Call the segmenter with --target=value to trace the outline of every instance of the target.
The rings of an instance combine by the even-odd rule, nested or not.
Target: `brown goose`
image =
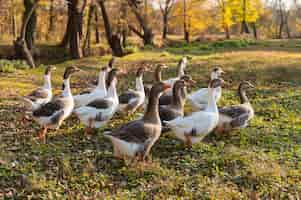
[[[44,141],[45,141],[45,135],[47,131],[47,129],[58,129],[63,121],[71,114],[74,107],[74,102],[70,87],[70,75],[81,70],[75,67],[67,67],[64,74],[63,91],[61,96],[43,105],[39,108],[33,112],[33,117],[42,127],[39,133],[39,137]]]
[[[219,121],[216,129],[215,132],[220,134],[224,133],[229,132],[234,129],[243,128],[247,126],[249,121],[254,117],[254,111],[252,106],[250,103],[248,98],[246,94],[246,90],[250,89],[255,87],[248,81],[243,81],[239,86],[238,90],[238,94],[239,94],[241,104],[231,106],[227,106],[220,109],[219,110]]]
[[[125,125],[113,132],[105,133],[105,137],[109,138],[112,141],[114,149],[114,155],[119,158],[130,157],[134,157],[139,156],[143,161],[147,157],[152,147],[157,140],[160,136],[161,132],[161,123],[159,114],[158,109],[158,103],[160,95],[170,87],[169,85],[160,82],[155,84],[152,88],[150,92],[149,103],[146,111],[144,115],[141,119],[131,122]]]
[[[51,72],[56,69],[54,66],[48,66],[45,70],[44,79],[44,83],[43,87],[38,88],[25,97],[24,96],[25,106],[26,108],[31,111],[38,109],[41,105],[45,104],[51,101],[53,95],[52,95],[51,76]]]
[[[173,94],[173,90],[171,93],[167,94],[167,93],[161,96],[159,100],[159,105],[170,105],[172,102]],[[196,82],[192,80],[191,76],[187,75],[182,75],[184,76],[181,76],[180,80],[182,80],[189,84],[190,85],[192,85]],[[185,87],[182,91],[182,95],[184,99],[186,99],[187,93],[186,89]]]

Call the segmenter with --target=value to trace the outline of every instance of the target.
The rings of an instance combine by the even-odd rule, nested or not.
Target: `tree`
[[[168,31],[168,26],[169,16],[171,12],[173,6],[175,2],[175,0],[159,0],[159,3],[160,9],[162,16],[162,26],[163,24],[162,31],[162,39],[166,39]]]
[[[22,26],[20,34],[14,42],[15,56],[18,59],[25,59],[27,62],[30,67],[35,68],[35,63],[31,52],[28,46],[28,42],[26,39],[26,33],[28,29],[29,23],[32,16],[36,9],[38,2],[38,0],[34,1],[29,11],[28,11],[24,13]]]
[[[97,11],[97,8],[95,4],[93,3],[92,2],[89,6],[88,15],[87,23],[86,34],[83,46],[83,51],[85,52],[86,48],[87,49],[89,50],[91,46],[91,34],[92,24],[93,14],[94,16]]]
[[[47,35],[47,39],[50,39],[51,34],[54,32],[55,27],[54,24],[55,26],[54,22],[55,18],[54,9],[54,0],[51,0],[50,2],[49,17],[49,23]]]
[[[69,50],[71,58],[76,59],[80,59],[83,55],[81,45],[80,45],[82,37],[83,14],[85,6],[86,6],[87,0],[84,0],[81,6],[80,5],[80,0],[68,0],[68,11],[70,12],[68,16],[69,29],[70,33],[69,38]]]
[[[139,37],[143,40],[145,46],[146,45],[153,45],[154,43],[154,36],[153,31],[149,23],[148,22],[148,1],[146,0],[144,2],[144,15],[142,9],[143,11],[142,2],[139,0],[127,0],[128,4],[130,7],[135,16],[139,26],[142,31],[139,31],[134,25],[130,24],[129,23],[129,28]]]
[[[26,26],[25,41],[26,39],[27,46],[30,51],[33,51],[34,45],[35,36],[37,21],[36,9],[31,9],[33,8],[35,4],[35,0],[24,0],[23,2],[25,10],[24,9],[23,20],[23,24],[24,24],[27,16],[31,16],[30,17]],[[31,15],[28,14],[32,11]]]
[[[222,29],[224,29],[226,36],[227,39],[230,39],[230,28],[233,24],[233,19],[232,21],[233,16],[232,14],[231,5],[229,0],[217,0],[218,6],[219,11],[221,20],[221,25]]]
[[[98,3],[101,9],[106,35],[107,40],[112,50],[112,55],[120,57],[124,55],[124,54],[122,46],[122,39],[120,34],[118,33],[113,33],[113,29],[112,31],[110,20],[106,9],[104,0],[98,0]]]
[[[241,23],[241,33],[245,33],[249,34],[250,33],[248,25],[248,23],[252,24],[254,36],[255,38],[257,37],[256,22],[259,18],[260,15],[262,11],[262,4],[261,0],[231,0],[231,4],[233,16],[236,18],[236,21]]]
[[[193,34],[198,34],[203,31],[211,24],[212,24],[212,19],[210,19],[210,13],[206,12],[205,5],[206,0],[197,1],[195,0],[187,0],[183,1],[177,1],[174,6],[172,13],[172,19],[170,25],[170,27],[174,28],[174,29],[179,27],[179,24],[182,24],[182,30],[181,30],[184,34],[184,38],[186,42],[190,42],[190,36]],[[202,12],[199,11],[202,10]]]

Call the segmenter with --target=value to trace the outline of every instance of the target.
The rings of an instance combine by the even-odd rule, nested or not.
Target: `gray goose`
[[[43,141],[45,142],[45,136],[48,129],[58,129],[64,120],[71,114],[74,107],[74,102],[70,87],[70,76],[74,73],[80,71],[78,68],[72,66],[66,68],[64,73],[63,80],[64,78],[63,85],[63,91],[61,95],[57,98],[56,98],[49,102],[43,105],[39,108],[34,111],[33,112],[33,117],[36,122],[42,127],[40,131],[39,132],[39,138]]]
[[[231,106],[227,106],[219,109],[219,121],[215,131],[216,133],[220,134],[224,133],[229,132],[234,129],[243,128],[247,126],[249,121],[254,117],[254,111],[252,106],[246,94],[246,90],[250,89],[255,87],[248,81],[244,81],[239,85],[238,92],[240,99],[240,104]]]
[[[124,93],[119,96],[119,105],[118,112],[123,113],[121,112],[131,113],[129,114],[133,113],[144,103],[145,99],[145,94],[143,82],[143,75],[145,71],[145,69],[144,67],[140,67],[137,71],[136,76],[136,90],[130,90]]]
[[[161,121],[163,125],[164,126],[164,121],[169,121],[174,119],[178,117],[183,117],[184,115],[184,111],[185,97],[182,95],[185,94],[185,89],[187,85],[187,83],[183,80],[179,80],[175,82],[172,89],[173,95],[171,100],[171,104],[167,105],[163,105],[159,106],[159,113]],[[163,127],[162,133],[163,132],[165,132],[169,130],[170,129],[166,128]]]
[[[37,88],[37,89],[33,91],[25,97],[24,96],[25,105],[26,109],[32,111],[37,109],[42,105],[47,103],[51,101],[53,95],[52,93],[51,76],[51,72],[56,69],[54,66],[49,66],[47,67],[46,67],[44,75],[44,83],[43,87]]]
[[[167,93],[161,96],[159,100],[159,105],[170,105],[172,103],[173,93],[173,89],[172,92],[168,94]],[[191,76],[187,75],[183,75],[179,80],[182,80],[191,85],[193,85],[195,83],[192,79]],[[185,87],[182,91],[182,95],[184,99],[186,99],[187,93],[187,91]]]
[[[131,122],[112,132],[106,132],[104,136],[108,138],[112,141],[114,149],[114,156],[118,158],[130,157],[131,158],[138,156],[143,160],[147,157],[152,147],[157,140],[160,136],[162,127],[160,118],[158,110],[158,106],[159,96],[171,86],[160,82],[155,84],[152,88],[150,92],[149,101],[146,112],[142,118]]]

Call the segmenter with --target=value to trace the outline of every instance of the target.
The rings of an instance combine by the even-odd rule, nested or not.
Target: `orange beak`
[[[164,91],[171,88],[172,87],[168,84],[164,84],[163,87]]]

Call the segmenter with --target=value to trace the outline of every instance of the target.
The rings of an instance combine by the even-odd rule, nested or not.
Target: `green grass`
[[[225,46],[222,51],[204,53],[200,50],[195,49],[193,45],[187,47],[186,54],[192,58],[189,63],[188,72],[198,82],[194,89],[206,86],[210,69],[215,65],[221,65],[226,72],[224,79],[231,84],[225,86],[220,106],[238,103],[236,89],[240,81],[249,80],[256,85],[257,89],[249,94],[252,103],[256,112],[256,117],[246,129],[222,136],[209,135],[204,142],[196,145],[190,150],[185,148],[182,143],[168,134],[162,136],[152,149],[152,160],[149,164],[125,162],[113,159],[111,142],[103,138],[101,129],[89,140],[83,134],[83,128],[73,116],[67,120],[59,130],[49,132],[46,144],[40,144],[36,137],[38,126],[32,122],[24,124],[20,121],[22,105],[20,98],[42,83],[43,69],[19,70],[11,74],[2,74],[0,81],[1,94],[0,100],[0,197],[5,193],[14,196],[7,199],[22,199],[27,198],[44,199],[77,199],[88,197],[92,199],[170,199],[251,199],[257,197],[264,199],[298,199],[301,195],[301,57],[299,49],[301,41],[261,41],[256,44],[238,48]],[[133,86],[133,70],[144,63],[149,63],[153,69],[157,63],[165,63],[172,67],[164,72],[164,78],[174,76],[176,63],[182,54],[164,49],[146,49],[118,59],[116,65],[129,71],[128,75],[119,80],[119,91],[125,90],[129,84]],[[99,67],[108,61],[109,56],[103,57],[90,57],[75,61],[67,61],[56,65],[58,69],[54,74],[53,81],[55,92],[59,94],[64,66],[77,65],[85,71],[72,79],[73,93],[78,92],[97,77]],[[129,117],[115,117],[109,127],[114,128],[138,116],[134,115]],[[145,78],[148,83],[153,79],[149,71]],[[182,47],[176,47],[179,51]]]

